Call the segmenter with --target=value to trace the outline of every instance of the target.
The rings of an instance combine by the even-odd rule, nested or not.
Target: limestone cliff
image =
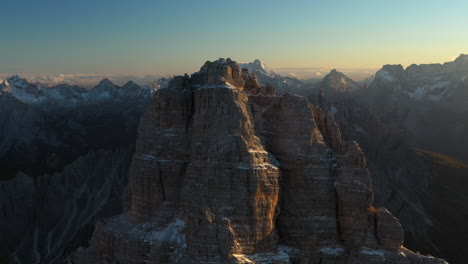
[[[399,221],[385,209],[372,208],[373,196],[372,186],[364,155],[356,142],[344,142],[334,121],[303,97],[290,94],[277,94],[272,87],[262,87],[251,73],[241,70],[235,61],[221,59],[214,62],[207,62],[198,73],[174,78],[166,89],[159,89],[153,102],[141,120],[136,148],[130,171],[130,180],[123,214],[100,222],[96,227],[89,249],[78,252],[75,257],[78,262],[89,263],[100,261],[106,263],[380,263],[446,263],[442,260],[416,254],[403,247],[403,231]]]

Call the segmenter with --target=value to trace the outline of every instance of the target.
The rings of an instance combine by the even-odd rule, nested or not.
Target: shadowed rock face
[[[468,105],[465,101],[468,97],[468,55],[460,55],[456,60],[442,64],[433,64],[411,65],[405,69],[400,65],[387,65],[377,72],[375,79],[368,87],[357,92],[355,99],[364,105],[371,107],[381,120],[395,131],[399,132],[415,147],[429,150],[455,157],[463,161],[468,161],[468,153],[465,146],[468,142],[468,127],[466,122],[468,115]]]
[[[426,167],[413,148],[406,142],[404,138],[380,120],[378,116],[362,105],[350,99],[342,100],[329,99],[322,93],[315,97],[308,98],[321,108],[327,116],[338,124],[343,138],[347,140],[356,140],[366,155],[368,162],[367,166],[371,173],[375,196],[374,205],[378,207],[386,207],[400,220],[404,227],[407,236],[406,242],[417,240],[420,244],[430,243],[424,235],[431,223],[431,217],[426,211],[423,205],[423,200],[429,199],[428,186],[429,173]],[[331,141],[331,145],[337,144]]]
[[[88,263],[100,261],[104,263],[379,263],[445,263],[441,260],[418,255],[402,247],[403,233],[400,223],[385,209],[372,208],[373,197],[372,186],[364,155],[356,142],[344,142],[334,121],[303,97],[289,94],[275,94],[274,89],[263,87],[246,71],[242,72],[234,61],[222,60],[207,62],[198,73],[174,78],[166,89],[159,89],[150,107],[141,120],[136,148],[130,171],[130,181],[123,215],[101,221],[96,227],[89,249],[79,251],[75,256],[77,262]]]
[[[134,150],[139,119],[150,101],[151,94],[148,88],[139,87],[131,83],[119,88],[108,81],[103,81],[91,90],[64,85],[41,89],[40,84],[31,84],[18,77],[11,77],[8,87],[0,93],[0,263],[62,263],[62,259],[79,246],[87,244],[97,218],[118,214],[122,212],[123,191],[127,184],[128,172]],[[77,91],[81,93],[81,101],[74,103],[74,96]],[[44,99],[34,101],[36,95]]]
[[[85,230],[87,225],[92,224],[97,216],[109,216],[105,210],[116,213],[123,211],[118,203],[122,201],[121,191],[124,187],[127,180],[125,176],[128,172],[129,162],[133,149],[130,147],[117,150],[105,150],[93,151],[66,166],[62,171],[54,174],[45,174],[35,179],[21,172],[14,178],[7,181],[0,181],[0,232],[1,256],[9,256],[9,263],[60,263],[60,258],[65,248],[74,244],[79,245],[81,239],[89,238],[89,231]],[[71,242],[75,237],[76,241]]]

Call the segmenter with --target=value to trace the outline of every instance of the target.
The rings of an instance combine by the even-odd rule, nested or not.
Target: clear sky
[[[295,68],[318,67],[343,68],[379,68],[384,64],[402,64],[440,62],[448,61],[462,53],[468,53],[468,0],[319,0],[238,0],[234,1],[216,0],[174,0],[170,1],[154,0],[0,0],[0,73],[70,74],[81,73],[149,73],[176,74],[195,71],[207,60],[228,57],[238,61],[251,61],[258,57],[273,68]]]

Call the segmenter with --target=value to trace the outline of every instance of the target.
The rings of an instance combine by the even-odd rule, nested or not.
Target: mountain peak
[[[389,64],[385,65],[377,72],[375,77],[375,81],[381,83],[392,83],[396,81],[400,81],[404,79],[405,74],[405,70],[403,66],[400,64],[396,65],[392,65]]]
[[[96,89],[99,90],[111,90],[119,87],[112,82],[112,81],[107,78],[103,78],[95,87],[94,86],[92,90]]]
[[[134,82],[134,81],[131,80],[129,81],[122,86],[123,89],[139,89],[140,87],[139,85]]]
[[[349,92],[358,89],[359,87],[354,81],[343,73],[336,70],[337,69],[332,69],[329,74],[326,75],[323,80],[320,84],[320,89],[327,94],[339,94]]]
[[[255,59],[253,62],[247,63],[240,63],[239,66],[248,70],[249,72],[258,74],[269,75],[273,74],[273,71],[270,70],[267,65],[260,60],[259,59]]]
[[[167,88],[172,78],[164,78],[164,77],[157,80],[153,81],[148,84],[148,88],[149,87],[154,91],[161,88]]]
[[[244,83],[239,65],[234,61],[229,58],[225,59],[221,58],[217,60],[212,62],[208,61],[202,66],[199,72],[192,74],[191,79],[191,83],[196,86],[203,87],[233,86],[238,88],[243,87]],[[175,77],[172,81],[172,83],[176,82]]]
[[[461,55],[454,60],[456,61],[468,61],[468,55],[466,54],[459,54]]]
[[[345,142],[333,117],[312,106],[307,98],[289,93],[274,95],[267,85],[259,87],[255,80],[256,74],[241,70],[235,62],[221,59],[214,62],[207,62],[197,74],[173,77],[169,88],[159,90],[151,105],[141,119],[136,147],[129,173],[129,196],[126,201],[125,212],[100,223],[90,242],[92,252],[98,252],[95,256],[113,263],[120,263],[132,257],[134,262],[171,263],[291,263],[291,259],[310,263],[308,256],[334,263],[341,263],[352,258],[361,263],[375,263],[387,259],[408,263],[429,259],[402,248],[404,233],[400,223],[388,210],[372,208],[373,196],[372,185],[364,154],[355,141]],[[245,76],[245,89],[222,89],[243,82]],[[283,245],[299,248],[277,253]],[[149,248],[148,254],[139,254],[141,246]],[[303,164],[315,164],[305,169]]]
[[[260,60],[259,59],[255,59],[253,63],[254,64],[263,69],[266,70],[268,69],[267,65]]]
[[[466,72],[467,69],[468,71],[468,55],[464,54],[462,54],[453,62],[458,65],[462,71]]]
[[[7,82],[11,84],[20,83],[28,83],[28,80],[19,76],[20,75],[14,75],[6,79]]]
[[[335,69],[333,69],[323,78],[336,78],[351,79],[348,77],[343,73]]]
[[[324,78],[324,80],[328,80],[333,79],[340,82],[344,83],[347,82],[352,81],[350,78],[343,73],[336,70],[337,69],[332,69],[329,74],[327,74]]]
[[[107,78],[105,78],[101,80],[98,85],[114,85],[112,81]]]

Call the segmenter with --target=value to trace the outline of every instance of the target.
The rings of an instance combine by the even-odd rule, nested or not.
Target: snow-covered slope
[[[247,69],[251,73],[256,74],[259,82],[263,85],[269,85],[277,88],[278,91],[283,92],[289,91],[294,91],[299,89],[303,87],[303,82],[295,78],[291,77],[285,77],[280,75],[269,69],[267,65],[260,60],[256,59],[255,61],[248,63],[239,63],[239,67]]]
[[[149,83],[148,86],[149,87],[154,91],[161,88],[165,88],[169,85],[169,81],[173,78],[161,78],[157,80]]]
[[[453,61],[440,64],[434,64],[412,65],[406,68],[400,65],[386,65],[376,73],[374,81],[368,86],[359,90],[354,98],[371,108],[389,126],[399,130],[413,146],[452,156],[462,160],[468,160],[468,153],[465,146],[468,142],[468,103],[468,55],[461,55]]]
[[[21,78],[17,75],[15,75],[3,81],[0,85],[0,90],[11,93],[22,102],[30,104],[40,103],[45,101],[46,97],[42,90],[43,88],[41,84],[35,83],[36,84],[30,83],[26,80]]]
[[[258,59],[257,59],[252,62],[248,63],[239,63],[239,67],[247,69],[252,73],[258,74],[269,75],[267,76],[278,75],[269,69],[267,65]]]
[[[39,83],[32,83],[25,79],[15,75],[3,81],[0,85],[0,91],[3,93],[10,93],[24,104],[35,105],[47,103],[49,105],[65,107],[74,107],[80,104],[87,103],[91,103],[104,100],[119,101],[125,101],[131,99],[144,98],[148,98],[152,96],[155,90],[160,88],[165,82],[164,80],[159,80],[152,83],[147,86],[140,86],[131,81],[122,86],[118,86],[108,79],[104,79],[91,89],[86,89],[75,85],[61,84],[51,87],[47,87]],[[159,85],[151,85],[154,83]]]
[[[369,96],[372,101],[376,97],[387,96],[391,96],[397,101],[401,99],[417,102],[435,102],[439,104],[443,104],[455,110],[462,111],[468,110],[468,105],[464,102],[468,95],[468,55],[460,55],[456,60],[442,64],[429,64],[419,65],[413,64],[405,69],[400,65],[387,65],[377,72],[374,81],[369,87]]]

